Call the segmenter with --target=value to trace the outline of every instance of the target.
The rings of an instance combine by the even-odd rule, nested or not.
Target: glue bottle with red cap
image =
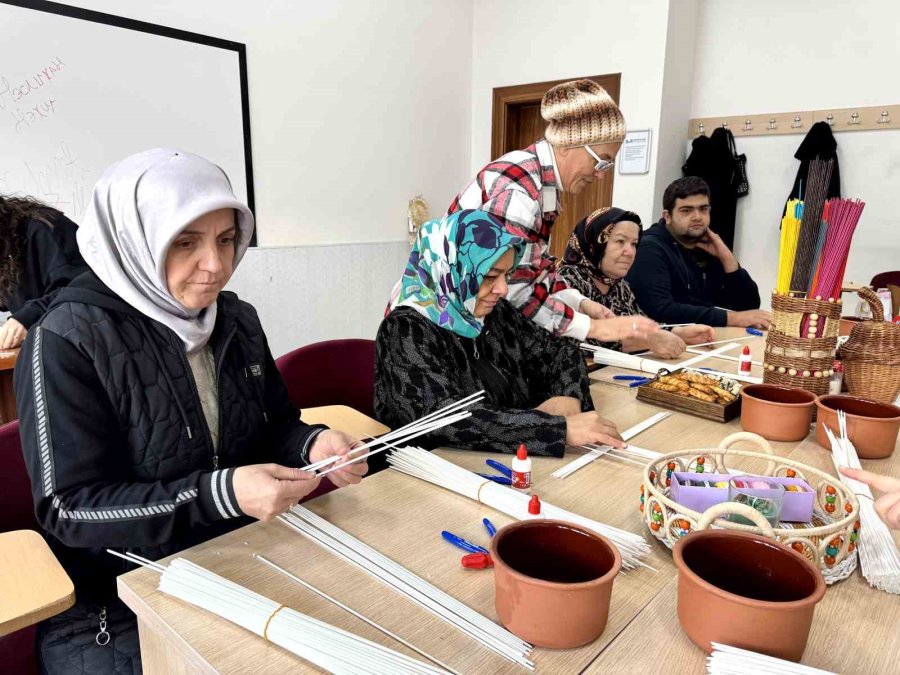
[[[512,461],[512,488],[526,492],[530,490],[531,486],[531,480],[532,462],[528,455],[526,446],[523,442],[517,449],[516,457]]]
[[[751,373],[752,360],[749,346],[745,345],[740,356],[738,374],[743,375],[750,375]]]

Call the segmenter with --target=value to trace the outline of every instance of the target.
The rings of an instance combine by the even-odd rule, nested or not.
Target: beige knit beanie
[[[625,121],[618,107],[603,87],[591,80],[583,79],[560,84],[552,88],[544,95],[541,106],[541,116],[549,123],[544,135],[551,144],[561,147],[573,147],[623,141],[625,137]]]

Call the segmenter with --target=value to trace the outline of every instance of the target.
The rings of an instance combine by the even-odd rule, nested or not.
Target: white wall
[[[632,0],[628,2],[605,0],[558,0],[552,3],[536,0],[493,0],[475,2],[473,24],[471,167],[473,174],[490,160],[493,87],[621,72],[620,106],[630,129],[653,128],[654,132],[650,174],[615,177],[613,200],[616,206],[636,211],[642,216],[654,212],[653,196],[656,177],[656,158],[669,1],[663,0]]]
[[[247,43],[250,102],[259,244],[269,246],[404,240],[407,200],[421,192],[432,204],[446,206],[468,177],[472,1],[400,0],[373,2],[366,0],[266,1],[222,0],[155,0],[151,2],[113,0],[78,0],[69,4]]]
[[[900,103],[900,82],[894,65],[900,61],[900,6],[878,0],[859,0],[849,16],[846,5],[840,2],[760,0],[744,4],[723,0],[703,0],[700,6],[693,87],[692,117],[883,105]],[[896,208],[897,189],[900,184],[900,132],[893,131],[835,133],[842,180],[842,196],[860,198],[867,203],[853,241],[846,278],[867,283],[875,273],[900,268],[900,222]],[[775,286],[780,216],[799,164],[792,156],[804,135],[786,136],[738,139],[738,149],[747,154],[750,194],[738,202],[736,254],[757,281],[765,298]],[[846,294],[844,300],[854,308],[857,302]]]
[[[249,250],[228,287],[242,298],[250,300],[258,312],[272,351],[276,357],[303,345],[324,340],[355,337],[374,338],[388,301],[390,289],[399,278],[409,252],[409,245],[404,241],[363,245],[347,244],[304,247],[255,248]]]
[[[685,157],[683,146],[685,133],[691,114],[691,97],[695,68],[695,52],[697,21],[700,0],[680,0],[670,3],[667,26],[664,59],[664,73],[659,124],[655,182],[653,191],[652,210],[641,215],[647,227],[661,217],[663,192],[668,185],[682,174],[681,170]]]
[[[406,206],[409,199],[421,193],[439,214],[469,178],[472,34],[472,0],[396,0],[376,2],[345,0],[247,2],[243,0],[155,0],[151,2],[112,0],[75,0],[77,6],[245,43],[247,48],[258,240],[262,247],[287,247],[278,251],[254,250],[242,264],[230,286],[258,308],[276,355],[316,340],[343,337],[373,337],[393,284],[400,276],[406,256]]]

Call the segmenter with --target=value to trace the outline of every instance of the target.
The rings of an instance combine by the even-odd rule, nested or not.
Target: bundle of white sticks
[[[840,475],[841,480],[859,497],[859,506],[861,526],[858,545],[862,573],[871,586],[893,594],[900,594],[900,553],[890,530],[875,511],[873,494],[867,485],[846,476]],[[825,425],[825,429],[831,444],[833,461],[836,469],[841,466],[859,469],[861,465],[855,447],[847,436],[846,415],[845,411],[838,411],[839,436],[837,436]]]
[[[528,508],[530,498],[528,494],[497,484],[421,448],[395,448],[387,460],[393,469],[478,501],[518,520],[541,518],[557,519],[574,523],[604,536],[611,540],[621,553],[624,569],[632,569],[639,566],[648,567],[641,559],[651,554],[651,549],[642,536],[592,520],[542,501],[540,515],[530,515]]]
[[[480,390],[456,402],[366,443],[355,446],[351,452],[349,460],[340,464],[334,464],[341,458],[337,454],[304,467],[305,470],[317,472],[320,477],[387,450],[395,443],[402,443],[432,432],[440,428],[454,424],[471,416],[471,412],[463,409],[484,399],[484,390]]]
[[[303,614],[241,586],[183,558],[177,558],[165,566],[130,553],[124,554],[109,550],[112,554],[160,573],[159,590],[217,615],[255,634],[332,673],[343,675],[365,675],[369,673],[388,675],[404,672],[428,675],[447,672]]]
[[[299,504],[278,518],[296,531],[385,584],[436,616],[444,620],[486,647],[531,671],[535,665],[527,657],[532,649],[530,645],[495,623],[431,584],[404,567]]]
[[[650,460],[656,459],[662,454],[654,451],[630,445],[620,449],[605,445],[584,445],[589,452],[568,463],[550,475],[555,478],[565,478],[602,456],[608,457],[643,467]],[[671,412],[660,412],[621,433],[623,440],[627,441],[664,419],[671,416]]]
[[[758,675],[762,673],[769,675],[838,675],[830,671],[826,671],[770,656],[718,643],[712,642],[713,652],[707,659],[707,675]]]

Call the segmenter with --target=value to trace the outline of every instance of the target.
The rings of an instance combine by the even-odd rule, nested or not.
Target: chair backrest
[[[20,440],[18,420],[0,426],[0,532],[24,529],[30,529],[41,531],[35,517],[30,480],[27,473]]]
[[[328,405],[346,405],[369,416],[373,416],[375,348],[374,340],[356,339],[342,339],[316,343],[299,348],[277,359],[276,365],[286,384],[291,401],[300,409]]]
[[[0,426],[0,532],[24,529],[40,530],[35,517],[29,477],[26,470],[20,441],[18,420]],[[0,637],[0,671],[28,675],[37,675],[38,671],[35,652],[35,626],[30,626]]]
[[[871,280],[870,284],[874,289],[885,288],[890,284],[896,286],[900,286],[900,271],[890,271],[877,274]]]

